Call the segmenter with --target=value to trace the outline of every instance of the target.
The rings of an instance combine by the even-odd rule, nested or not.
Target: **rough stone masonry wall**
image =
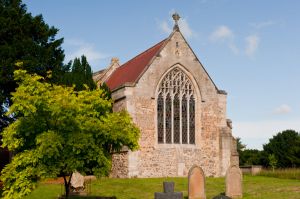
[[[201,66],[192,52],[179,33],[175,33],[164,49],[147,70],[133,89],[132,95],[127,98],[127,109],[132,116],[135,123],[141,128],[140,149],[138,153],[136,168],[137,177],[152,177],[175,176],[186,176],[189,169],[195,164],[202,167],[207,176],[218,176],[221,174],[220,167],[220,128],[223,118],[223,111],[220,105],[217,90]],[[177,66],[182,66],[187,69],[186,73],[191,79],[195,79],[195,89],[201,89],[198,93],[196,104],[196,145],[160,144],[157,143],[156,120],[156,100],[155,91],[160,80],[166,72]],[[180,43],[178,51],[181,56],[173,56],[176,51],[176,42]]]
[[[203,110],[203,118],[202,122],[203,130],[202,135],[198,130],[198,144],[195,145],[157,144],[157,139],[155,125],[155,112],[154,108],[156,103],[154,99],[139,97],[131,97],[128,101],[131,113],[133,113],[133,120],[141,128],[141,136],[139,141],[140,149],[138,152],[138,157],[135,171],[137,171],[137,177],[153,177],[176,176],[185,176],[188,174],[188,170],[194,165],[201,166],[207,176],[220,176],[219,165],[220,164],[219,157],[219,133],[217,125],[218,118],[216,114],[211,112],[217,105],[216,103],[212,103],[207,108]],[[132,176],[129,172],[129,176]]]
[[[134,122],[140,127],[141,132],[141,136],[139,141],[140,147],[139,151],[126,153],[126,156],[113,159],[121,164],[113,166],[113,170],[121,168],[125,171],[129,171],[126,176],[123,172],[121,177],[153,177],[176,176],[186,176],[189,170],[194,164],[202,167],[206,176],[218,176],[222,175],[225,168],[221,167],[223,160],[221,145],[221,130],[226,127],[226,102],[223,95],[220,99],[218,91],[189,47],[179,33],[175,33],[172,37],[169,42],[155,59],[134,87],[126,87],[122,95],[127,97],[122,100],[123,105],[116,104],[117,110],[121,107],[125,107],[132,117]],[[196,108],[196,144],[192,145],[168,144],[157,144],[156,119],[156,89],[159,81],[168,70],[176,66],[181,67],[191,79],[197,91]],[[120,90],[112,96],[122,96]],[[175,50],[177,42],[180,48]],[[119,175],[113,171],[114,176]],[[174,52],[179,53],[174,57]]]
[[[117,153],[112,155],[112,167],[110,175],[110,177],[117,178],[124,178],[128,177],[128,152],[126,151],[122,151],[124,152]]]
[[[208,163],[205,163],[203,169],[206,175],[213,176],[219,176],[220,174],[219,168],[220,162],[219,155],[220,157],[219,140],[219,127],[220,119],[218,114],[216,110],[218,110],[218,104],[216,99],[210,99],[206,106],[205,105],[202,111],[202,123],[203,127],[202,136],[202,143],[201,148],[209,159]],[[206,171],[208,170],[209,172]]]
[[[128,151],[124,150],[120,153],[114,153],[112,156],[112,166],[111,170],[110,177],[117,178],[124,178],[128,177],[128,155]],[[118,101],[114,104],[113,109],[114,112],[117,112],[125,109],[126,111],[126,98],[123,99]],[[122,93],[121,89],[119,92],[115,92],[114,95],[114,97],[118,97],[122,96],[123,91]]]
[[[129,97],[117,104],[113,107],[124,107],[127,100],[129,110],[132,114],[133,120],[141,128],[141,136],[139,141],[140,149],[138,152],[138,157],[136,165],[136,168],[130,169],[136,174],[132,174],[128,171],[129,163],[129,154],[126,152],[119,154],[114,154],[113,159],[112,170],[111,177],[131,177],[135,176],[140,177],[153,177],[176,176],[185,176],[188,174],[188,170],[194,165],[202,166],[207,176],[219,176],[218,166],[219,162],[215,160],[219,158],[216,148],[218,144],[218,131],[216,125],[216,119],[209,109],[213,109],[217,105],[213,102],[210,106],[203,110],[203,132],[200,138],[199,146],[183,146],[173,145],[158,146],[157,142],[156,131],[154,123],[155,113],[155,100],[141,97]],[[217,133],[212,133],[214,131]]]

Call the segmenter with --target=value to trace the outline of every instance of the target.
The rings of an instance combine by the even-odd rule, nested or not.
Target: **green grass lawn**
[[[300,168],[289,168],[285,169],[276,169],[275,171],[271,170],[263,170],[257,175],[263,176],[279,178],[284,179],[295,179],[300,180]]]
[[[188,182],[187,178],[159,178],[137,179],[110,179],[106,178],[104,179],[100,179],[93,182],[91,187],[93,196],[115,196],[119,199],[154,199],[154,192],[162,192],[162,181],[175,181],[175,191],[182,191],[185,197],[187,197],[187,192]],[[260,176],[243,176],[243,189],[244,199],[300,199],[300,180],[286,179],[282,179]],[[39,184],[38,188],[31,193],[26,199],[55,199],[61,192],[61,186],[59,185]],[[225,185],[224,178],[206,178],[206,193],[207,199],[210,199],[219,194],[225,192]]]

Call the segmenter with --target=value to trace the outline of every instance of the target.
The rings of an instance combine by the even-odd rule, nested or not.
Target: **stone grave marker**
[[[203,171],[201,167],[195,166],[194,166],[189,170],[188,179],[188,198],[191,199],[206,199],[205,190],[205,176]]]
[[[163,188],[164,192],[162,193],[156,192],[154,196],[155,199],[183,199],[183,193],[181,192],[174,192],[174,182],[163,182]]]
[[[80,172],[75,171],[72,175],[71,180],[71,188],[70,195],[86,195],[85,187],[84,184],[85,186],[84,176],[79,173]]]
[[[226,196],[233,198],[242,198],[242,173],[240,169],[237,165],[232,165],[234,166],[230,166],[226,173]]]

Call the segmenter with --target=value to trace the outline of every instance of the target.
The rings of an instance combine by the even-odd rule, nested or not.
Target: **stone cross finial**
[[[173,30],[179,30],[178,22],[180,18],[179,14],[175,12],[172,16],[172,17],[175,22],[175,26],[174,24]]]
[[[119,64],[119,58],[115,57],[114,56],[111,60],[111,64],[117,64],[115,63]]]

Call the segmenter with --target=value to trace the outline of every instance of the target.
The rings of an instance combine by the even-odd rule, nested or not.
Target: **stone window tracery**
[[[158,143],[179,144],[195,144],[195,98],[194,89],[193,85],[191,81],[188,77],[180,68],[177,67],[172,70],[164,77],[159,86],[158,94],[157,99],[157,123]]]

